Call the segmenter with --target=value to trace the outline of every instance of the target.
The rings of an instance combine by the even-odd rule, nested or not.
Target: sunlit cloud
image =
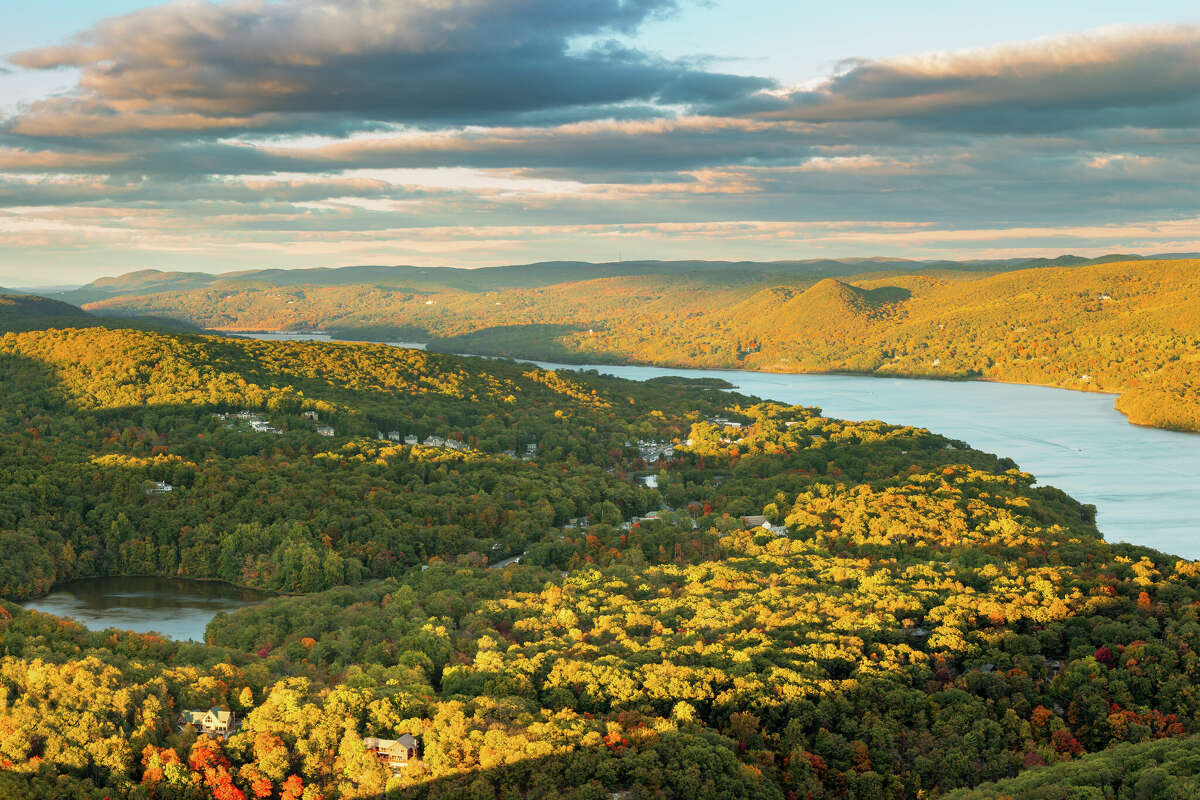
[[[101,22],[71,40],[10,55],[18,72],[76,77],[72,91],[22,99],[0,119],[0,275],[20,275],[45,252],[77,272],[119,271],[148,264],[206,269],[374,262],[479,265],[553,258],[611,259],[623,247],[647,257],[763,259],[874,254],[939,257],[1196,249],[1195,221],[1179,211],[1200,206],[1200,26],[1118,27],[1002,46],[850,61],[800,87],[713,72],[703,61],[670,61],[637,45],[644,23],[675,8],[669,0],[394,3],[383,0],[252,2],[170,3]]]

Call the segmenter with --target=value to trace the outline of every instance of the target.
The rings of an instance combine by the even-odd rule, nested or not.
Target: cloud
[[[627,34],[674,7],[668,0],[408,0],[340,2],[237,0],[176,3],[109,20],[61,46],[28,51],[14,58],[25,69],[76,68],[83,75],[74,93],[46,97],[0,125],[0,231],[22,246],[0,254],[0,263],[23,264],[38,247],[57,253],[75,246],[74,265],[105,252],[118,271],[135,266],[225,267],[394,260],[480,264],[548,258],[612,258],[621,242],[641,257],[778,258],[873,253],[931,255],[1104,249],[1191,250],[1191,209],[1200,208],[1200,27],[1121,28],[1001,47],[882,60],[847,59],[833,75],[802,88],[780,88],[768,80],[728,77],[602,39]]]
[[[723,103],[773,84],[769,80],[708,72],[683,62],[667,61],[608,40],[578,53],[572,45],[579,38],[632,33],[647,19],[673,11],[673,0],[442,0],[438,1],[344,0],[340,2],[241,0],[219,4],[184,0],[106,20],[65,44],[23,51],[10,57],[11,62],[30,71],[74,67],[83,70],[76,95],[35,102],[11,124],[11,131],[40,137],[148,132],[317,129],[324,125],[356,127],[380,121],[445,124],[603,110],[607,115],[630,103],[634,114],[646,114],[645,104],[697,106]]]
[[[1093,32],[998,47],[879,60],[847,61],[840,72],[815,87],[757,95],[754,110],[762,117],[820,122],[863,120],[891,120],[994,132],[1122,126],[1173,127],[1195,124],[1200,118],[1200,25],[1178,25],[1147,28],[1113,27]]]

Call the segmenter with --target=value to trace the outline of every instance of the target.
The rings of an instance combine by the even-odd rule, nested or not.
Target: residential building
[[[363,738],[363,745],[377,756],[381,764],[388,768],[393,775],[399,775],[412,763],[419,761],[419,746],[417,740],[411,734],[405,734],[394,740],[371,737]]]
[[[189,725],[194,726],[198,732],[214,737],[227,738],[236,730],[237,724],[235,714],[231,711],[214,706],[206,711],[202,710],[187,710],[182,713],[178,727],[181,732]]]

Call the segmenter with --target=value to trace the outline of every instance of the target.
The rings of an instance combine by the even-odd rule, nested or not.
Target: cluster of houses
[[[637,445],[639,457],[647,463],[656,463],[662,458],[667,459],[672,458],[675,454],[674,444],[670,442],[661,442],[653,440],[638,440]],[[632,446],[632,442],[626,441],[626,447]]]
[[[467,445],[459,440],[433,435],[427,436],[424,440],[420,440],[418,436],[412,434],[402,435],[400,431],[393,430],[386,433],[382,431],[377,431],[377,438],[381,441],[389,441],[397,443],[402,443],[409,446],[421,445],[458,451],[464,451],[472,449]]]
[[[317,434],[326,437],[331,437],[335,436],[335,429],[326,423],[325,425],[318,425],[315,429]],[[302,412],[301,417],[315,422],[319,422],[319,417],[316,411],[309,410]]]
[[[226,427],[232,429],[239,424],[247,425],[253,432],[280,435],[284,433],[282,429],[272,426],[265,415],[245,410],[235,412],[214,414],[218,419],[226,423]],[[320,436],[330,437],[335,436],[336,432],[332,426],[326,425],[318,425],[315,429]],[[300,416],[314,422],[319,422],[317,411],[304,411]]]
[[[376,756],[382,765],[390,771],[392,775],[400,775],[411,764],[419,762],[420,757],[418,740],[410,734],[405,734],[396,739],[383,739],[375,737],[364,737],[363,745]],[[227,739],[236,732],[239,722],[234,711],[214,706],[206,710],[186,710],[181,714],[178,724],[178,729],[182,734],[190,724],[197,732],[216,738]]]
[[[266,416],[246,410],[236,412],[220,413],[214,415],[220,420],[227,423],[226,427],[232,429],[239,423],[247,425],[255,432],[264,433],[269,433],[278,435],[283,433],[282,429],[271,426]]]

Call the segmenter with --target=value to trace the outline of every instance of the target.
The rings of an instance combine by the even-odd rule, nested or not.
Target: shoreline
[[[310,336],[329,336],[328,343],[359,344],[379,344],[404,347],[411,345],[426,352],[469,357],[507,360],[536,364],[551,364],[575,368],[593,368],[602,373],[604,367],[632,367],[710,372],[728,372],[788,376],[841,376],[863,378],[963,383],[968,382],[1032,387],[1084,394],[1104,395],[1113,398],[1113,409],[1124,418],[1127,424],[1138,427],[1200,436],[1200,430],[1177,426],[1161,425],[1133,420],[1117,403],[1127,391],[1069,387],[1050,383],[1028,382],[978,376],[937,375],[902,373],[885,373],[839,369],[790,371],[741,367],[699,366],[670,363],[649,363],[637,361],[541,361],[533,357],[462,352],[445,353],[428,349],[429,342],[413,342],[397,343],[388,341],[339,339],[324,331],[265,331],[205,329],[217,335],[264,334]]]
[[[54,582],[45,592],[18,599],[7,597],[2,599],[20,605],[44,598],[58,590],[75,583],[108,579],[147,578],[166,580],[176,580],[199,583],[220,584],[240,590],[264,595],[263,601],[276,597],[287,596],[298,596],[302,593],[284,592],[266,589],[244,584],[234,583],[217,578],[196,577],[175,575],[166,575],[151,573],[122,573],[120,574],[78,577]]]

